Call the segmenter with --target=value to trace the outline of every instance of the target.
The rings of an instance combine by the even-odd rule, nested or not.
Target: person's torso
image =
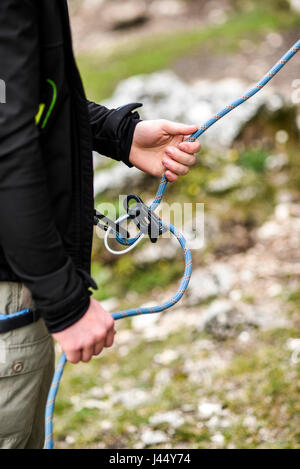
[[[81,81],[73,56],[66,0],[38,0],[40,41],[40,106],[37,110],[36,120],[40,133],[40,143],[47,176],[47,181],[54,219],[67,251],[71,256],[76,266],[89,270],[93,227],[93,187],[92,142],[86,100]],[[16,280],[14,275],[0,254],[0,280]]]

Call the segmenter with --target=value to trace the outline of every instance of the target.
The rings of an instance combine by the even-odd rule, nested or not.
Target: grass
[[[258,7],[251,11],[236,14],[225,23],[221,25],[212,25],[199,30],[179,31],[144,38],[140,44],[136,44],[136,40],[120,47],[116,50],[109,51],[103,54],[78,55],[78,61],[88,96],[99,102],[111,95],[117,84],[122,80],[134,75],[151,73],[164,68],[171,67],[176,60],[186,55],[191,55],[197,50],[204,46],[208,46],[213,53],[223,53],[227,51],[236,51],[240,40],[245,39],[258,40],[260,36],[270,31],[281,31],[291,27],[299,25],[299,17],[286,11],[278,12],[272,8],[264,9]]]
[[[288,338],[297,336],[297,331],[290,329],[274,329],[263,333],[253,332],[250,344],[241,346],[230,340],[219,345],[219,355],[231,355],[227,366],[218,371],[211,371],[211,380],[206,381],[200,378],[195,381],[184,370],[184,363],[188,359],[198,362],[210,357],[211,352],[197,350],[195,338],[191,330],[183,329],[162,342],[132,343],[126,356],[120,354],[118,348],[86,366],[68,367],[59,399],[56,422],[56,436],[59,447],[66,447],[65,438],[70,437],[68,447],[107,447],[132,448],[139,444],[141,433],[147,428],[164,431],[169,438],[168,447],[207,448],[215,447],[211,437],[220,432],[224,437],[224,447],[247,448],[299,448],[299,392],[300,366],[290,363],[290,353],[285,346]],[[138,389],[147,393],[147,401],[130,408],[119,402],[109,404],[107,409],[87,408],[93,389],[103,390],[105,396],[95,401],[107,402],[120,390]],[[154,357],[166,350],[173,350],[179,347],[181,353],[170,368],[170,378],[163,384],[157,384],[158,375],[165,367],[156,363]],[[168,423],[149,424],[152,415],[175,410],[184,419],[180,426],[172,429]],[[219,402],[223,409],[214,420],[198,417],[197,408],[202,401]],[[84,376],[86,381],[79,386],[74,377]],[[77,408],[70,404],[70,397],[74,401],[81,403]],[[197,339],[211,340],[209,336],[198,335]],[[109,429],[102,428],[105,422],[110,422]],[[187,404],[190,408],[186,414],[183,409]],[[154,447],[165,447],[159,444]]]
[[[238,448],[300,448],[300,437],[298,416],[300,410],[298,397],[299,389],[300,365],[293,365],[290,361],[290,355],[286,347],[286,340],[298,332],[286,329],[278,329],[258,334],[258,339],[259,346],[255,349],[248,349],[238,354],[224,374],[217,379],[219,385],[228,379],[228,385],[219,395],[219,399],[223,399],[227,409],[242,420],[242,416],[251,415],[257,420],[256,431],[250,431],[244,424],[231,429],[227,435],[227,439],[234,440]],[[242,388],[245,392],[233,394],[233,398],[229,398],[228,386],[232,389]]]

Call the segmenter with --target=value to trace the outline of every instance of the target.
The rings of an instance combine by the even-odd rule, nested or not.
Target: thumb
[[[195,132],[198,128],[196,125],[187,125],[180,123],[173,122],[169,121],[165,121],[163,126],[165,131],[171,135],[189,135]]]

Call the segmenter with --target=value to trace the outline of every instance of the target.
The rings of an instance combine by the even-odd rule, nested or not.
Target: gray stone
[[[107,170],[102,170],[98,173],[95,174],[94,182],[94,186],[95,196],[109,189],[116,189],[121,190],[131,181],[135,182],[140,179],[144,177],[144,173],[136,168],[130,168],[121,163],[120,163]]]
[[[239,335],[244,329],[249,328],[258,327],[258,323],[255,312],[251,310],[245,311],[247,310],[235,307],[234,304],[227,300],[215,300],[206,311],[203,318],[203,326],[205,330],[219,340],[224,340]]]
[[[120,83],[111,99],[104,103],[109,107],[116,107],[129,102],[141,102],[145,105],[140,112],[145,119],[154,119],[161,118],[189,123],[194,123],[200,126],[237,97],[245,92],[249,85],[237,79],[225,79],[217,81],[198,81],[190,86],[178,78],[174,72],[168,70],[147,75],[134,76]],[[230,119],[226,118],[214,126],[201,137],[201,141],[212,147],[229,147],[247,122],[256,115],[262,104],[274,108],[274,95],[270,87],[263,93],[259,94],[253,99],[244,104],[232,113]],[[280,105],[277,98],[277,107]]]
[[[164,432],[160,431],[145,430],[141,435],[141,439],[145,446],[149,446],[157,444],[164,443],[168,441],[168,437]]]
[[[292,9],[293,10],[298,13],[300,13],[300,0],[289,0],[290,5]]]
[[[229,293],[235,281],[235,272],[232,267],[222,263],[216,263],[205,269],[196,269],[193,273],[187,293],[187,301],[188,305],[195,305],[206,301],[211,298],[220,296],[221,295],[225,295]]]
[[[209,191],[213,193],[224,192],[233,189],[239,185],[242,181],[243,176],[244,172],[240,167],[232,165],[227,165],[224,169],[221,176],[210,181],[207,187]]]
[[[154,414],[150,419],[150,424],[154,426],[165,423],[169,425],[172,428],[177,428],[184,424],[184,419],[180,414],[178,411],[169,411],[169,412]]]

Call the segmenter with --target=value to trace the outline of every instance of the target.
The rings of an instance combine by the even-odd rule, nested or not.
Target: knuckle
[[[84,344],[79,344],[80,343],[76,344],[76,345],[72,351],[72,352],[77,353],[78,353],[84,348]]]
[[[102,342],[105,338],[107,333],[106,330],[102,329],[103,330],[98,331],[97,338],[96,336],[95,342]]]
[[[91,357],[84,357],[84,359],[83,357],[81,361],[84,363],[88,363],[91,359]]]
[[[90,337],[83,342],[81,349],[87,349],[89,348],[93,345],[94,341],[94,336],[93,336],[91,337]]]
[[[78,364],[79,362],[79,358],[76,358],[72,355],[68,355],[67,353],[66,358],[67,356],[67,361],[72,364]]]

